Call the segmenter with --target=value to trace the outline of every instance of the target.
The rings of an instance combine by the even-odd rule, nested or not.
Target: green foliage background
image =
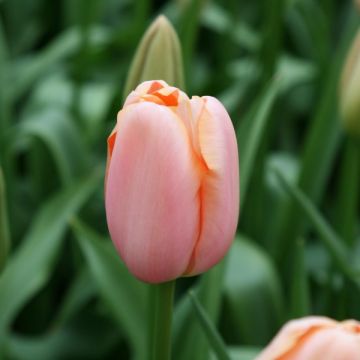
[[[175,360],[209,360],[211,348],[195,316],[186,289],[193,288],[210,321],[216,324],[234,359],[252,359],[287,319],[312,314],[326,315],[338,319],[351,318],[360,319],[359,215],[360,141],[344,133],[338,109],[339,76],[348,50],[359,24],[359,18],[351,1],[321,0],[224,1],[207,0],[172,1],[128,0],[2,0],[0,7],[0,166],[0,267],[11,245],[7,261],[0,275],[0,359],[28,360],[87,359],[143,359],[146,353],[147,301],[148,286],[137,281],[129,274],[116,253],[108,236],[103,205],[103,179],[106,157],[106,138],[114,125],[117,111],[121,108],[123,88],[132,57],[143,32],[158,14],[164,13],[177,29],[183,50],[188,95],[213,95],[222,100],[231,115],[239,142],[241,178],[241,212],[237,237],[227,258],[211,271],[197,278],[178,280],[173,331],[173,356]]]

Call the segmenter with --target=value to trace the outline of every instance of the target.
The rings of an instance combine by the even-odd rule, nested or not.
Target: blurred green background
[[[231,115],[239,142],[241,178],[241,210],[238,234],[228,257],[220,265],[201,277],[178,280],[173,331],[173,359],[178,360],[208,360],[211,351],[186,294],[187,289],[194,288],[210,319],[216,324],[234,359],[252,359],[287,319],[311,314],[322,314],[338,319],[351,318],[360,319],[359,212],[360,157],[359,141],[342,130],[338,96],[340,74],[352,40],[360,23],[352,1],[336,0],[223,0],[156,1],[144,0],[1,0],[0,5],[0,202],[0,331],[0,359],[29,360],[94,359],[144,359],[146,352],[147,308],[147,285],[138,282],[127,272],[108,238],[103,201],[103,179],[106,157],[106,139],[115,123],[117,111],[121,108],[123,89],[132,57],[143,33],[158,14],[165,14],[174,26],[182,45],[188,95],[211,95],[220,98]]]

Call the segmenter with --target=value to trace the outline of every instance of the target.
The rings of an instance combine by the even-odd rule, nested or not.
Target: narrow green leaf
[[[10,259],[9,263],[0,277],[0,354],[6,338],[5,335],[8,330],[10,325],[17,313],[22,307],[46,282],[51,274],[51,270],[59,250],[69,220],[79,209],[92,193],[98,184],[100,178],[98,170],[92,175],[78,181],[55,196],[44,205],[36,217],[32,226],[21,245]]]
[[[151,0],[139,0],[135,2],[133,2],[134,10],[134,25],[136,29],[136,34],[140,34],[144,31],[144,27],[148,18],[150,17],[151,4]]]
[[[278,177],[284,187],[292,197],[296,204],[304,213],[312,224],[322,240],[324,245],[332,256],[336,265],[340,271],[360,285],[351,268],[348,261],[348,251],[344,244],[343,240],[338,237],[338,236],[304,193],[299,188],[292,184],[279,172],[277,172]]]
[[[96,287],[93,280],[89,270],[86,266],[80,270],[80,271],[75,277],[70,287],[60,308],[56,317],[55,321],[56,327],[60,324],[64,324],[77,314],[80,310],[96,293]]]
[[[241,177],[240,192],[240,208],[243,205],[246,197],[249,184],[255,164],[255,160],[264,134],[267,122],[270,118],[270,112],[280,88],[280,80],[275,77],[271,81],[254,105],[250,110],[249,114],[236,130],[239,144],[240,168]]]
[[[338,199],[336,209],[336,229],[350,247],[355,244],[356,238],[356,231],[359,218],[358,208],[360,197],[360,145],[357,138],[351,138],[349,137],[345,139],[344,148],[341,157],[341,167],[339,172],[338,191]]]
[[[93,141],[97,141],[98,139],[99,133],[102,129],[103,124],[110,109],[111,104],[118,89],[113,83],[105,83],[95,82],[84,85],[80,95],[80,102],[79,107],[81,118],[84,119],[84,123],[88,138]]]
[[[207,360],[209,357],[209,346],[205,336],[198,325],[197,321],[192,315],[192,306],[188,296],[184,296],[177,304],[174,315],[173,344],[173,358],[177,360],[186,360],[193,357],[199,360]],[[198,296],[210,319],[216,324],[219,316],[221,306],[224,271],[226,264],[226,259],[209,271],[203,274],[194,288]]]
[[[263,83],[269,80],[274,74],[276,70],[276,66],[282,46],[284,25],[283,24],[283,17],[285,6],[285,0],[274,0],[271,2],[263,2],[262,5],[263,9],[262,13],[264,17],[262,23],[263,28],[262,35],[262,45],[260,51],[260,59],[263,65],[262,67],[263,71]]]
[[[76,221],[73,224],[73,230],[83,252],[94,280],[99,290],[100,295],[109,308],[115,320],[127,336],[138,359],[144,359],[146,351],[146,299],[147,289],[146,285],[137,280],[130,274],[125,266],[121,261],[114,247],[109,239],[104,239],[80,222]]]
[[[41,7],[45,4],[40,0],[33,0],[24,2],[20,0],[13,0],[11,1],[4,1],[1,5],[2,18],[6,19],[6,28],[9,40],[9,45],[12,54],[20,54],[27,50],[29,50],[39,38],[39,36],[43,36],[45,32],[48,28],[46,22],[40,24],[43,19],[41,15]]]
[[[7,209],[6,196],[4,180],[2,170],[0,166],[0,273],[5,266],[10,248],[10,236],[8,220]]]
[[[62,34],[43,50],[31,58],[14,64],[10,72],[11,72],[9,82],[11,82],[11,86],[9,90],[10,94],[9,95],[12,99],[16,99],[27,91],[31,86],[38,79],[53,66],[68,57],[76,53],[79,49],[82,43],[79,29],[70,29]],[[96,47],[104,46],[109,41],[109,33],[102,27],[92,27],[90,31],[89,38],[90,45]]]
[[[243,235],[238,235],[233,243],[228,255],[224,281],[224,296],[222,318],[222,323],[226,324],[223,330],[224,337],[231,343],[244,343],[254,346],[262,346],[269,342],[276,330],[280,327],[285,314],[283,297],[279,275],[271,258],[260,246]]]
[[[204,5],[204,0],[190,0],[180,5],[183,6],[180,20],[179,29],[180,39],[183,51],[184,64],[185,70],[186,83],[191,83],[191,78],[190,69],[194,48],[196,43],[197,35],[201,13],[202,9]]]
[[[188,294],[190,298],[198,320],[208,340],[208,341],[216,355],[219,360],[231,360],[227,352],[225,343],[207,315],[204,309],[201,305],[194,291],[190,290]]]
[[[305,256],[304,249],[305,245],[303,240],[298,240],[296,244],[295,258],[293,264],[293,274],[291,283],[291,318],[297,318],[309,315],[311,314],[309,289],[305,264]]]
[[[34,137],[42,141],[46,146],[54,159],[62,181],[65,184],[69,184],[76,176],[81,174],[88,160],[87,155],[80,132],[73,122],[69,113],[58,108],[49,106],[44,108],[40,111],[35,113],[20,124],[18,128],[17,142],[13,144],[16,146],[22,144],[25,138],[30,137]]]
[[[9,124],[8,114],[9,110],[8,97],[8,89],[6,85],[6,77],[8,69],[9,64],[8,59],[8,52],[6,40],[3,28],[2,19],[0,19],[0,90],[1,88],[0,97],[0,151],[3,150],[3,140],[2,138],[6,132],[7,128]]]
[[[90,310],[77,313],[71,320],[60,326],[51,328],[45,334],[37,335],[11,334],[8,339],[6,356],[1,359],[32,360],[47,360],[51,359],[55,360],[68,359],[109,359],[109,354],[120,342],[120,335],[109,319],[94,308]]]
[[[256,359],[256,356],[261,352],[260,348],[245,346],[236,346],[231,347],[228,347],[228,351],[232,360],[252,360]],[[211,360],[216,360],[216,355],[212,354]]]
[[[340,123],[337,112],[337,100],[338,82],[344,55],[347,51],[349,42],[357,26],[357,20],[355,15],[352,11],[346,22],[346,27],[342,35],[332,61],[327,72],[326,79],[321,89],[321,95],[314,112],[314,116],[307,131],[303,148],[301,166],[298,181],[299,188],[313,201],[317,203],[322,195],[334,160],[341,135],[340,128]],[[274,242],[273,253],[278,261],[282,261],[288,257],[289,247],[292,242],[297,236],[301,236],[301,232],[304,227],[304,220],[297,212],[292,202],[287,202],[281,210],[281,215],[282,219],[274,236]]]

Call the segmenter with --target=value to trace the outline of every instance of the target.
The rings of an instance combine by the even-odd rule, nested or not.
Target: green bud
[[[355,4],[359,12],[360,12],[360,0],[355,0]]]
[[[349,134],[360,136],[360,29],[356,36],[346,60],[342,75],[340,93],[340,102],[341,112],[345,127]]]
[[[8,254],[10,246],[10,240],[8,222],[6,206],[5,195],[5,188],[3,176],[1,168],[0,169],[0,272],[4,268]]]
[[[174,29],[165,16],[160,15],[150,26],[143,36],[138,47],[131,65],[128,75],[124,91],[124,98],[140,83],[147,80],[164,80],[170,85],[183,89],[183,67],[180,42]]]

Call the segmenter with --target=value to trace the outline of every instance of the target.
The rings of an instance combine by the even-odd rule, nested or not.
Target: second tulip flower
[[[147,81],[138,86],[127,98],[123,108],[118,114],[117,123],[108,140],[108,159],[105,183],[105,196],[107,220],[111,237],[120,255],[132,273],[141,280],[152,283],[165,282],[181,276],[190,276],[204,272],[221,260],[230,246],[236,230],[239,206],[239,179],[237,143],[231,120],[222,104],[213,97],[189,97],[178,89],[167,85],[164,81]]]

